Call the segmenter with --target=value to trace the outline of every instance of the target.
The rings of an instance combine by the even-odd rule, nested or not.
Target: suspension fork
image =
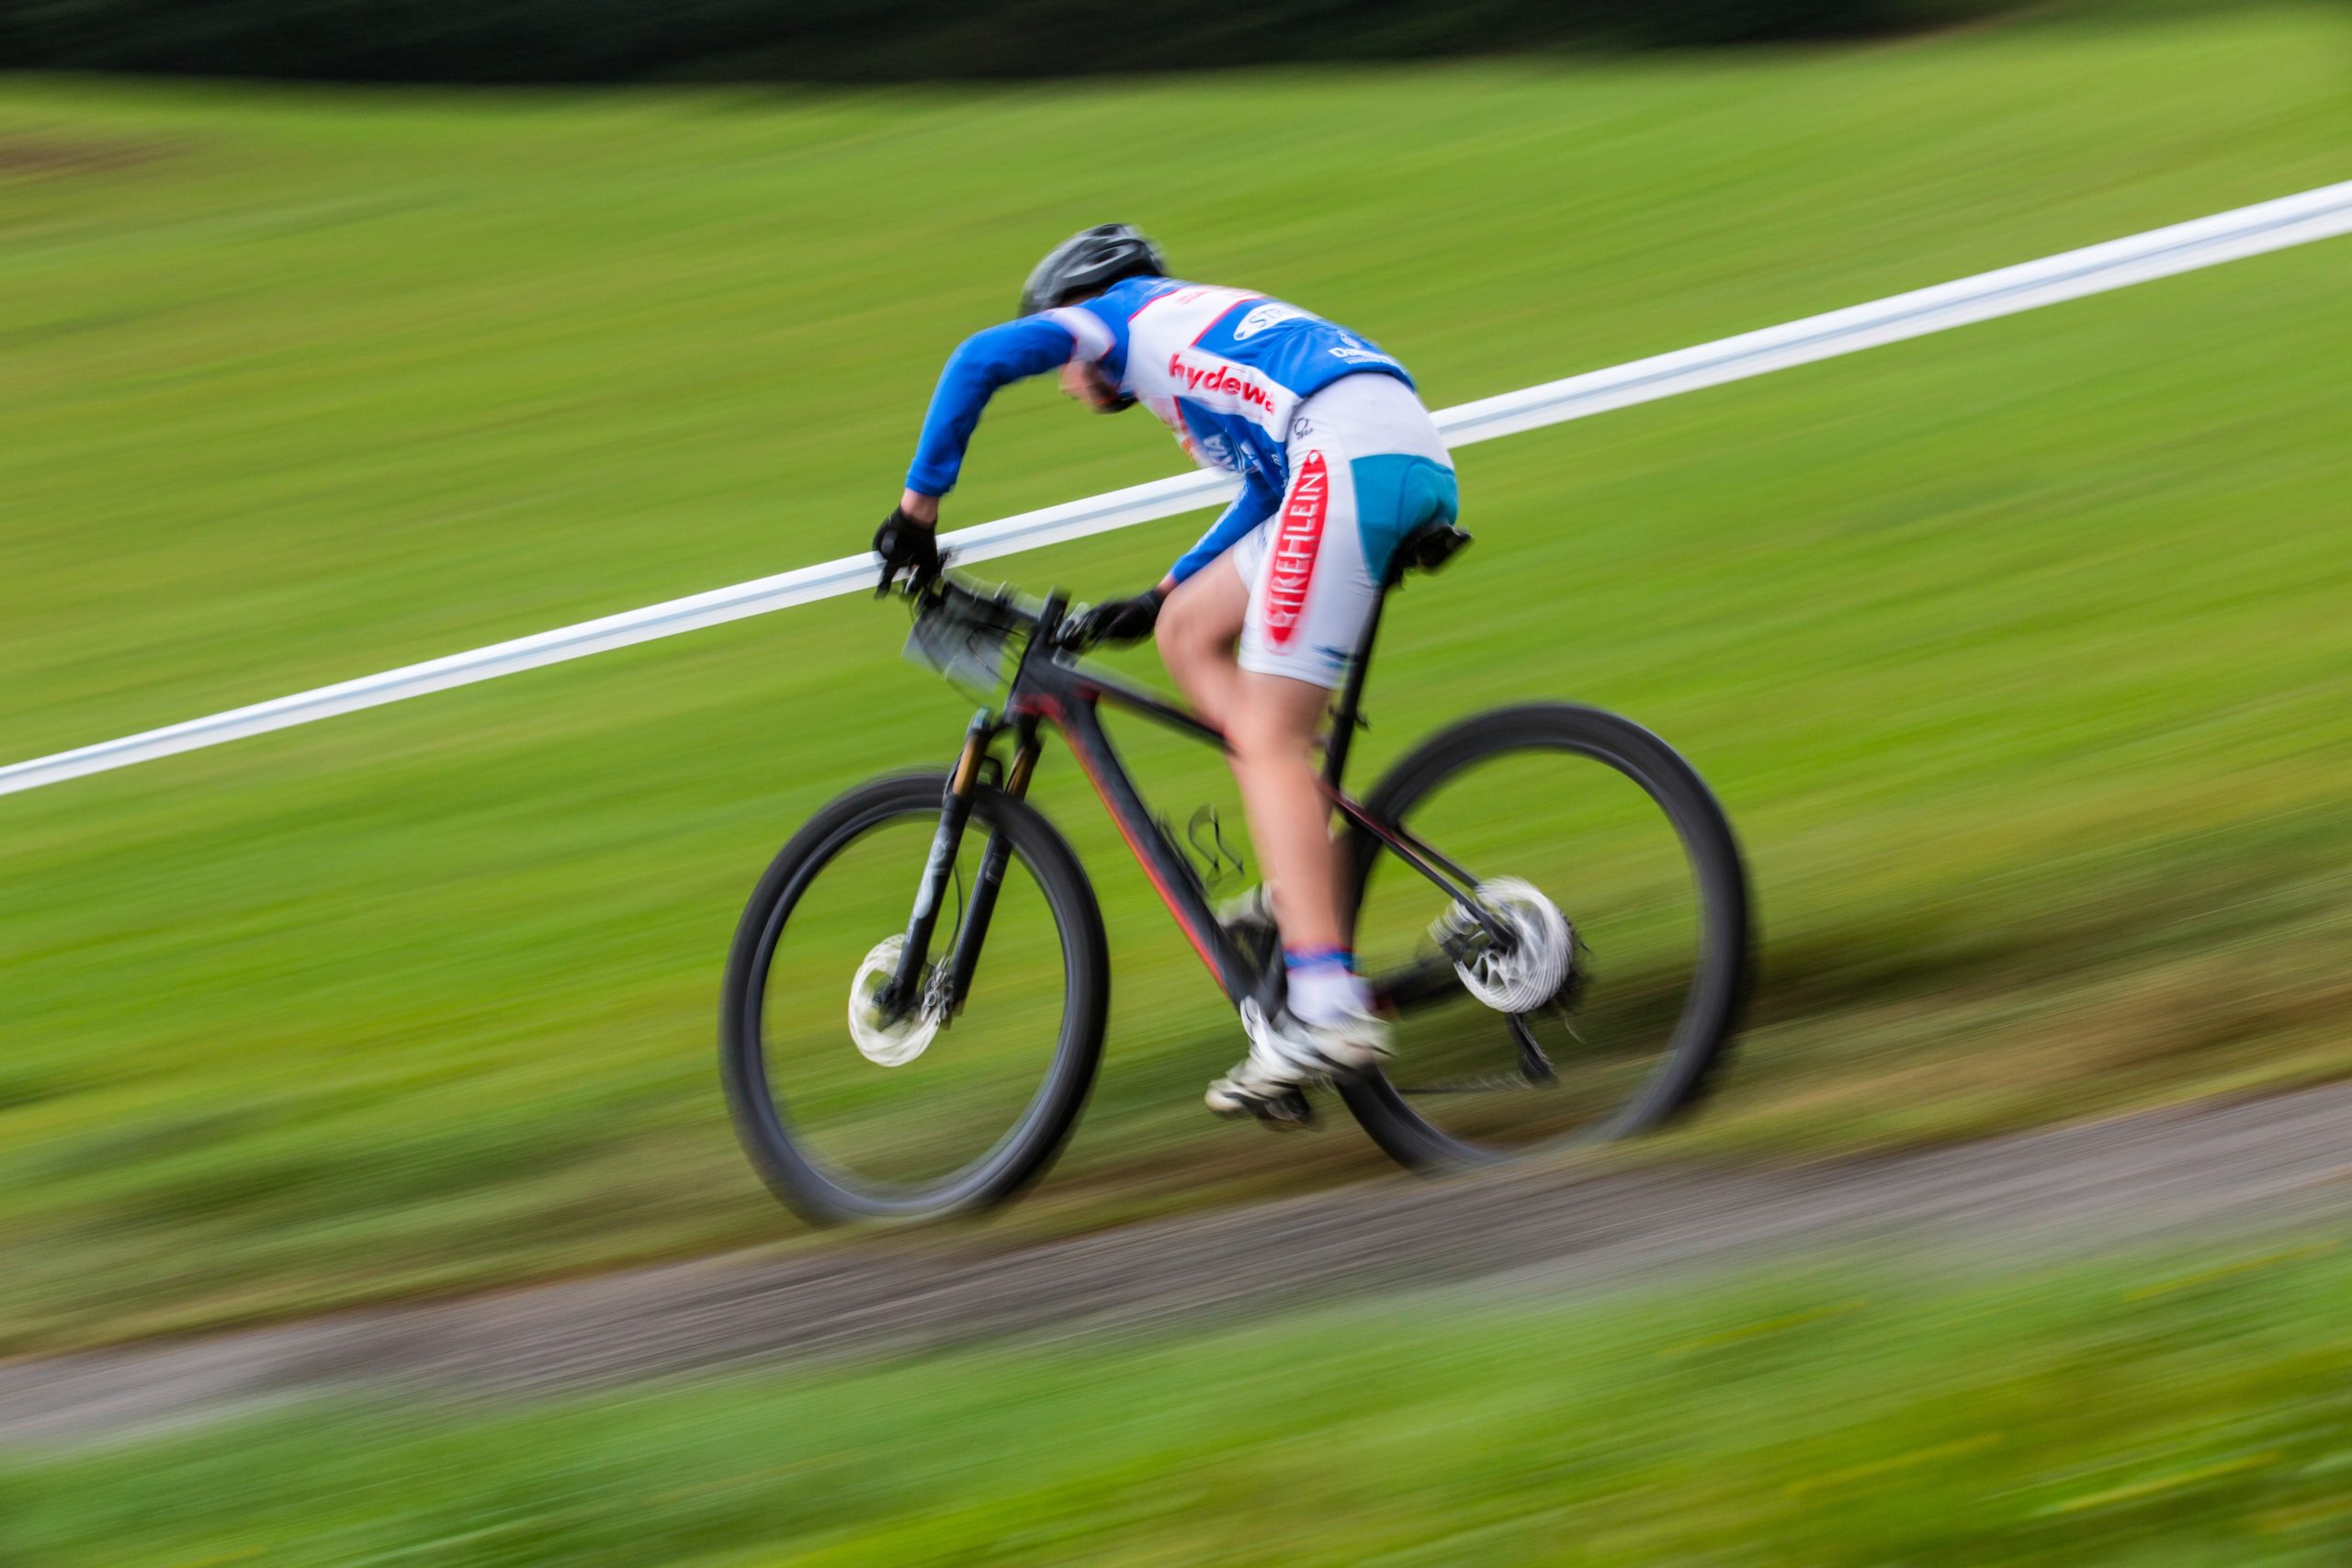
[[[959,1011],[966,1002],[1011,855],[1010,841],[1002,830],[990,831],[950,962],[951,1010]],[[1017,722],[1013,760],[1001,785],[1002,793],[1015,800],[1024,798],[1041,748],[1036,718],[1025,717]]]
[[[885,1016],[895,1021],[922,1001],[924,964],[981,777],[982,766],[999,725],[989,710],[982,709],[972,717],[957,763],[943,794],[941,813],[917,892],[896,972],[880,1000]]]

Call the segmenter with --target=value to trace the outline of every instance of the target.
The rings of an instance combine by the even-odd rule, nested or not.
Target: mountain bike
[[[1139,795],[1101,721],[1107,705],[1222,749],[1223,736],[1177,704],[1090,662],[1066,594],[1036,600],[944,573],[915,590],[909,656],[992,700],[972,716],[951,768],[871,779],[822,807],[779,852],[749,900],[731,947],[722,1001],[722,1072],[739,1139],[772,1191],[810,1222],[921,1219],[1002,1202],[1046,1169],[1079,1118],[1103,1048],[1111,967],[1092,886],[1067,840],[1026,798],[1050,729],[1066,744],[1201,963],[1234,1008],[1279,1006],[1283,970],[1270,919],[1213,905],[1206,874]],[[1321,773],[1340,840],[1358,961],[1396,1033],[1386,1068],[1333,1087],[1380,1147],[1412,1168],[1481,1166],[1652,1129],[1698,1100],[1731,1042],[1750,970],[1747,885],[1731,825],[1699,774],[1656,735],[1611,713],[1556,701],[1500,707],[1446,727],[1408,751],[1362,800],[1342,787],[1385,592],[1335,701]],[[1440,567],[1469,539],[1458,527],[1434,525],[1404,541],[1386,583]]]

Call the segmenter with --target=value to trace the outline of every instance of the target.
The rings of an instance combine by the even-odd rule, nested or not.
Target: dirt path
[[[1668,1266],[1875,1243],[2073,1252],[2140,1241],[2171,1231],[2298,1224],[2352,1210],[2352,1083],[2259,1101],[2147,1115],[1912,1155],[1776,1171],[1664,1170],[1594,1175],[1555,1171],[1428,1181],[1401,1178],[1280,1202],[1159,1221],[1076,1239],[1013,1247],[985,1232],[865,1239],[781,1259],[745,1254],[453,1302],[358,1312],[199,1339],[0,1365],[0,1443],[40,1442],[198,1418],[288,1395],[348,1389],[515,1393],[624,1381],[746,1359],[902,1349],[1019,1333],[1064,1332],[1272,1309],[1306,1301],[1509,1274],[1528,1290],[1578,1290]]]

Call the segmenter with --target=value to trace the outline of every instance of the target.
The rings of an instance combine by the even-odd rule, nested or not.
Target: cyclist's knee
[[[1243,694],[1227,721],[1227,739],[1238,757],[1245,762],[1295,759],[1304,763],[1308,760],[1328,694],[1314,686],[1283,678],[1262,676],[1248,680]]]
[[[1238,622],[1216,593],[1197,586],[1201,581],[1197,577],[1173,591],[1160,612],[1155,634],[1170,671],[1181,677],[1186,670],[1206,660],[1232,661],[1232,645],[1238,631]]]

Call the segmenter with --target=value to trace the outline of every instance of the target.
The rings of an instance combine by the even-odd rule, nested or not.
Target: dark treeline
[[[1069,0],[0,0],[0,62],[19,67],[368,81],[601,82],[651,79],[865,81],[1031,76],[1291,62],[1396,59],[1574,46],[1637,49],[1860,36],[1899,30],[1997,8],[2002,0],[1241,0],[1225,6],[1150,0],[1108,5]]]

